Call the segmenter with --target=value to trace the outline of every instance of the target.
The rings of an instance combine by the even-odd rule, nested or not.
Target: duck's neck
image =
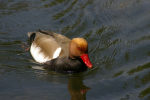
[[[74,59],[76,58],[74,57],[70,55],[69,54],[69,58]]]

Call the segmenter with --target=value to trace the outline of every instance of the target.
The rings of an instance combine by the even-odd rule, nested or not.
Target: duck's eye
[[[81,47],[78,47],[79,50],[81,50]]]

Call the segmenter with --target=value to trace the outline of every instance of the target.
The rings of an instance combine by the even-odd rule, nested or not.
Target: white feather
[[[58,48],[57,49],[54,53],[53,58],[57,58],[59,55],[61,51],[61,48],[60,47]]]
[[[44,54],[45,53],[40,52],[41,50],[41,48],[36,46],[36,44],[34,42],[31,46],[30,53],[31,51],[31,54],[35,61],[39,62],[40,63],[46,62],[46,61],[50,60],[50,58],[49,60],[47,56],[45,59]]]
[[[41,48],[39,47],[34,43],[32,43],[30,50],[32,56],[36,62],[43,63],[49,60],[52,60],[50,59],[48,58],[50,57],[45,57],[43,52],[41,52]],[[53,59],[58,57],[61,51],[61,50],[60,46],[59,48],[57,48],[53,55]]]

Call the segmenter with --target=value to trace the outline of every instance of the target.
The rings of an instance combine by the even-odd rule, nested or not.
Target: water
[[[1,0],[0,3],[0,99],[3,100],[53,100],[150,100],[150,6],[150,1],[148,0],[79,0]],[[91,61],[93,64],[93,68],[81,73],[72,75],[68,75],[54,72],[50,70],[44,69],[42,65],[37,64],[30,55],[29,51],[25,51],[22,47],[29,42],[27,35],[27,32],[35,31],[37,29],[47,30],[62,34],[70,38],[79,37],[84,37],[89,44],[89,54]]]

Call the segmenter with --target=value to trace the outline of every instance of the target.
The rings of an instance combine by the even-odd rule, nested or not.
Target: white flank
[[[34,42],[31,46],[30,50],[31,54],[35,61],[36,61],[40,63],[46,62],[47,61],[51,59],[48,59],[48,57],[45,58],[43,53],[39,51],[41,50],[41,48],[36,46],[36,44]]]
[[[61,51],[61,48],[57,48],[57,49],[54,53],[53,58],[57,58],[59,55]]]

